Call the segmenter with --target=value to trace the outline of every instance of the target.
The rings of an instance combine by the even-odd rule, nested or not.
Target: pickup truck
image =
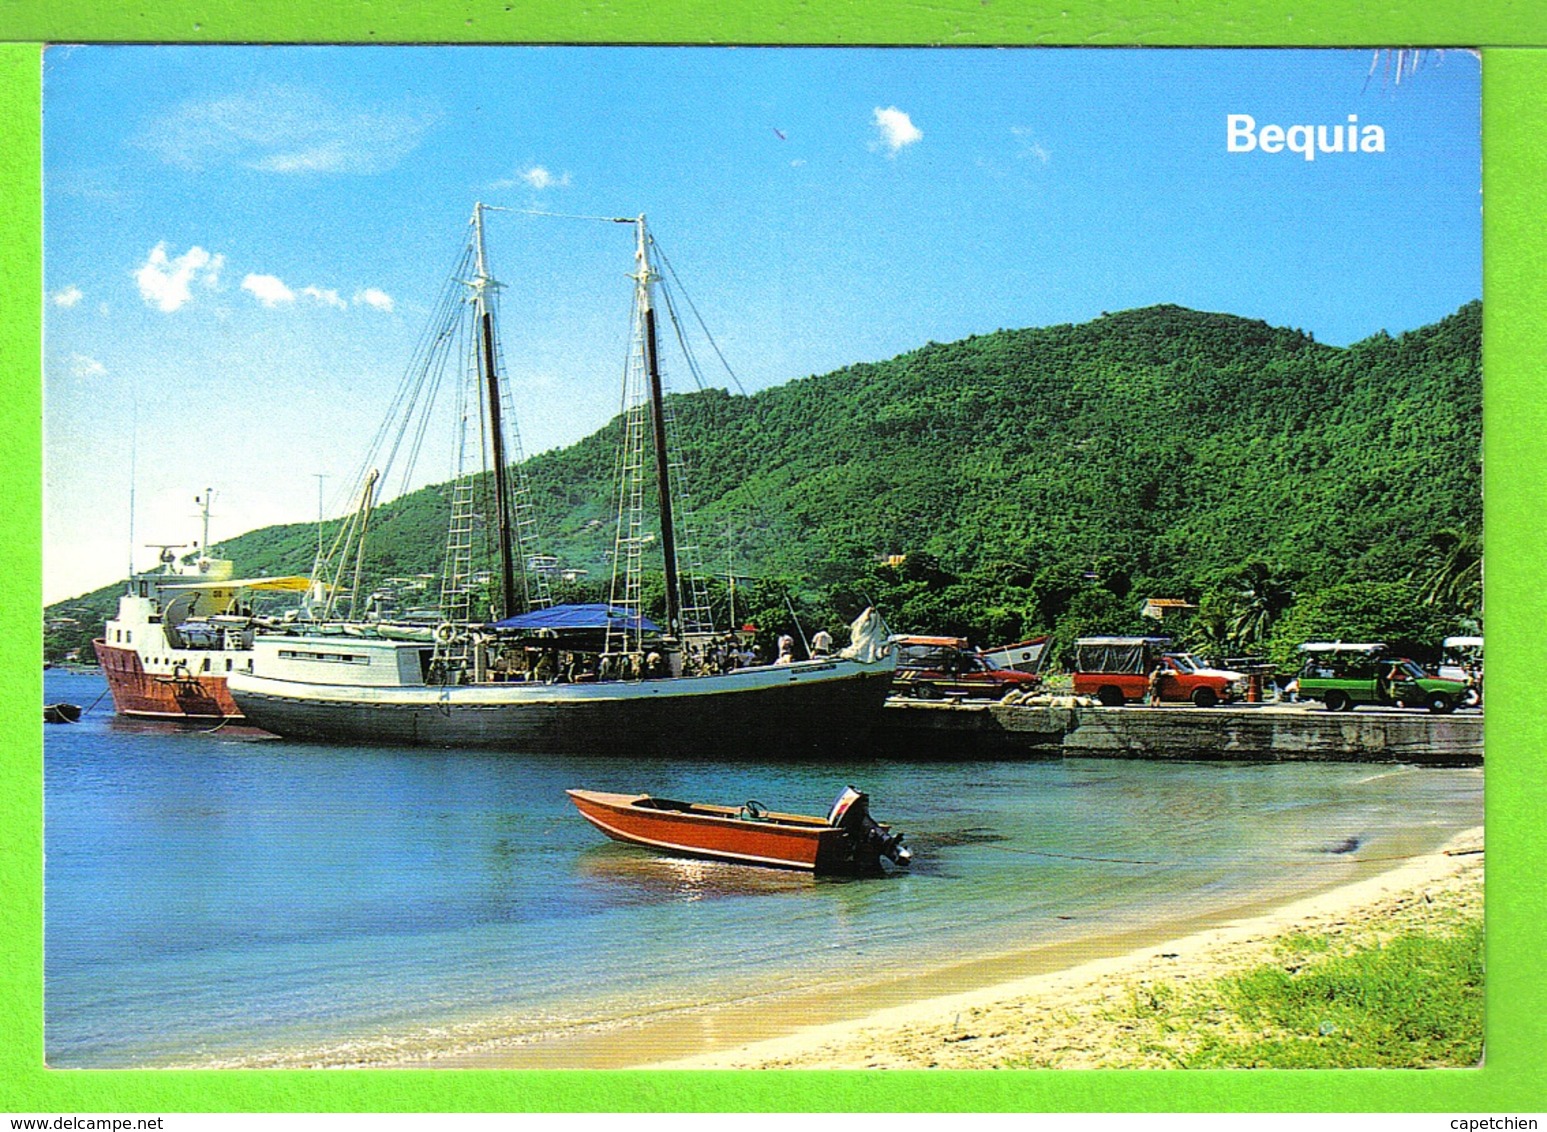
[[[919,699],[965,698],[999,699],[1013,691],[1035,689],[1040,683],[1040,675],[996,666],[961,638],[901,635],[891,638],[898,651],[898,663],[892,686],[892,693]]]
[[[1321,700],[1329,711],[1348,711],[1359,705],[1378,706],[1427,707],[1432,713],[1446,713],[1467,702],[1469,687],[1465,680],[1453,680],[1433,675],[1408,658],[1387,656],[1387,645],[1380,643],[1313,642],[1299,646],[1304,659],[1300,673],[1289,689],[1301,700]]]
[[[1170,637],[1089,637],[1075,640],[1074,693],[1096,697],[1104,706],[1119,706],[1130,701],[1142,701],[1148,698],[1151,674],[1159,669],[1157,691],[1160,702],[1188,702],[1204,708],[1234,700],[1245,694],[1246,678],[1242,673],[1208,667],[1189,653],[1174,648]]]

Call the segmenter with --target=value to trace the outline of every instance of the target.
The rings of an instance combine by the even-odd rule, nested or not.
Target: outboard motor
[[[877,861],[884,856],[899,866],[906,867],[911,863],[911,852],[903,843],[903,837],[877,822],[870,816],[868,808],[868,795],[851,786],[846,787],[835,800],[827,818],[828,824],[844,830],[853,842],[857,856]]]

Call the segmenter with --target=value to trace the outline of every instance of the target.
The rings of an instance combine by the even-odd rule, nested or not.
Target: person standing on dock
[[[1164,667],[1163,662],[1157,661],[1149,675],[1146,702],[1149,706],[1156,706],[1161,702],[1160,695],[1160,683]]]

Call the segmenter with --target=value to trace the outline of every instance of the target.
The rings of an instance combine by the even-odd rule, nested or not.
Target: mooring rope
[[[89,707],[82,712],[82,717],[89,713],[94,707],[98,705],[101,701],[109,692],[111,689],[110,687],[105,689]]]
[[[1183,863],[1178,861],[1169,861],[1115,858],[1068,854],[998,845],[983,845],[982,847],[999,851],[1067,860],[1101,863],[1115,863],[1154,866]],[[1323,863],[1384,863],[1413,860],[1432,855],[1432,853],[1419,853],[1372,857],[1354,857],[1331,853],[1322,853],[1328,860]],[[1459,848],[1442,850],[1447,857],[1483,853],[1483,849]],[[1237,860],[1277,861],[1280,858],[1231,858]]]

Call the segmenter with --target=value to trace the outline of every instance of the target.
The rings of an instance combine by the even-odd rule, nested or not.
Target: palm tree
[[[1410,82],[1430,56],[1439,61],[1443,57],[1446,49],[1402,48],[1374,50],[1366,80],[1366,88],[1384,59],[1386,82],[1400,87],[1405,72]],[[1463,50],[1477,58],[1482,57],[1477,49],[1463,48]]]
[[[1424,558],[1408,577],[1420,585],[1420,598],[1425,604],[1453,610],[1468,617],[1481,610],[1483,602],[1482,578],[1483,572],[1482,537],[1478,529],[1441,528],[1431,534]]]
[[[1273,568],[1258,559],[1243,565],[1229,584],[1228,595],[1234,611],[1229,622],[1228,629],[1232,645],[1242,649],[1259,644],[1267,638],[1275,622],[1294,603],[1295,594],[1288,582],[1277,577]]]
[[[1189,651],[1199,653],[1211,661],[1218,662],[1228,655],[1235,642],[1229,631],[1230,617],[1228,598],[1222,604],[1213,594],[1204,596],[1197,611],[1192,617],[1183,638],[1184,643]]]

